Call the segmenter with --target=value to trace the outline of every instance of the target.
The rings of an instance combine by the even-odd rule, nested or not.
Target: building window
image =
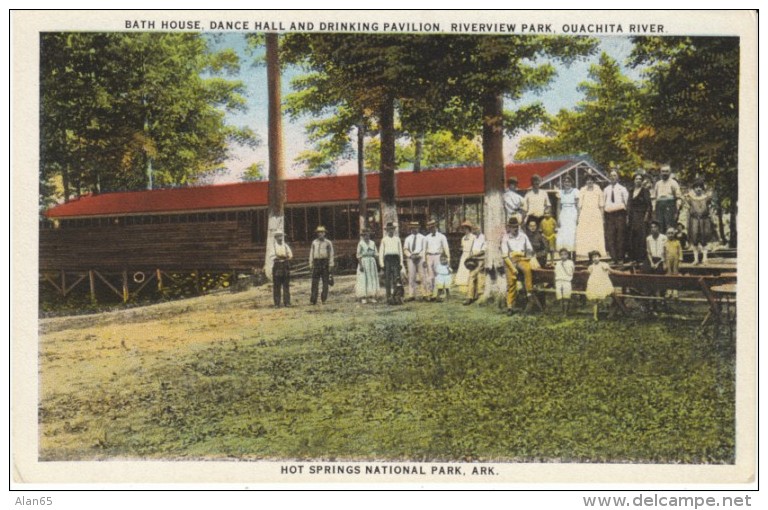
[[[350,239],[350,222],[349,205],[338,205],[333,207],[335,238],[338,239]]]
[[[320,225],[324,225],[328,232],[327,236],[335,240],[337,237],[337,231],[334,222],[333,207],[320,207]]]
[[[463,201],[464,203],[464,220],[471,222],[474,225],[482,224],[482,197],[464,197]]]
[[[429,217],[430,219],[438,222],[438,227],[441,232],[454,231],[448,227],[451,227],[447,219],[446,199],[442,198],[429,199]]]

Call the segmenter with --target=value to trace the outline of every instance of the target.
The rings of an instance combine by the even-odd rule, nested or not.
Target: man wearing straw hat
[[[425,258],[425,236],[419,232],[419,222],[413,221],[408,224],[411,233],[406,237],[403,246],[404,256],[406,260],[408,279],[408,296],[405,301],[413,301],[416,297],[418,281],[422,288],[422,296],[426,296],[423,290],[423,286],[425,283],[425,268],[424,264]]]
[[[395,224],[389,221],[384,228],[386,232],[381,241],[379,251],[379,258],[380,266],[384,268],[384,273],[386,296],[388,304],[393,304],[392,293],[400,277],[403,261],[403,250],[400,237],[395,235]]]
[[[521,231],[519,222],[516,217],[510,217],[507,226],[507,232],[502,239],[501,251],[505,265],[507,285],[507,313],[511,316],[514,312],[514,307],[517,297],[518,271],[522,273],[524,280],[524,289],[530,293],[533,289],[532,273],[529,260],[533,250],[527,235]]]
[[[320,300],[323,304],[327,301],[331,270],[334,268],[334,255],[333,246],[330,240],[326,239],[326,228],[322,225],[317,227],[316,231],[317,237],[311,244],[309,256],[309,267],[312,274],[311,291],[310,301],[313,306],[317,303],[319,282],[322,278],[323,285]]]
[[[448,264],[450,267],[450,250],[446,236],[437,230],[437,223],[434,219],[427,222],[427,228],[430,232],[425,236],[426,266],[427,275],[424,287],[425,295],[432,296],[435,286],[435,280],[437,273],[437,267],[440,263],[440,256],[445,255],[448,260]],[[431,296],[428,300],[434,300]]]
[[[284,233],[279,230],[274,232],[274,252],[270,255],[272,262],[273,301],[276,308],[280,306],[281,300],[286,307],[291,306],[290,289],[290,261],[293,257],[292,251],[284,241]]]

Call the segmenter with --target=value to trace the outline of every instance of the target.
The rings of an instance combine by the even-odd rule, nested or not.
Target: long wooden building
[[[263,264],[267,226],[267,181],[220,185],[87,195],[48,209],[40,231],[40,274],[97,270],[102,271],[248,271]],[[359,235],[356,175],[288,179],[285,215],[286,236],[298,260],[306,257],[315,226],[325,225],[341,259],[353,257]],[[442,231],[457,235],[462,221],[483,222],[483,172],[481,167],[459,167],[431,170],[398,172],[396,178],[398,209],[400,221],[435,219]],[[506,166],[506,175],[518,177],[520,189],[528,189],[532,175],[542,176],[542,189],[553,190],[559,187],[563,176],[569,173],[580,186],[587,172],[592,172],[601,183],[608,178],[586,159],[575,159],[517,163]],[[367,214],[374,226],[380,225],[379,192],[379,174],[369,174],[366,179],[369,193]]]

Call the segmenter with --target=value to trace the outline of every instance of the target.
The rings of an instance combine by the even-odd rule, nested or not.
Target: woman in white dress
[[[578,212],[578,220],[575,241],[575,250],[578,257],[589,258],[590,251],[597,251],[602,255],[606,254],[605,246],[603,213],[604,205],[604,196],[600,187],[595,184],[594,176],[588,174],[586,178],[586,185],[579,190]]]
[[[464,232],[464,235],[461,241],[461,248],[462,250],[457,272],[454,280],[454,284],[459,287],[461,292],[465,292],[468,284],[470,271],[466,268],[464,263],[470,255],[475,238],[474,234],[472,233],[473,227],[469,221],[464,221],[461,225]]]
[[[559,200],[558,229],[556,240],[556,245],[558,252],[562,249],[566,249],[569,252],[575,252],[575,247],[576,233],[579,214],[579,191],[573,187],[573,179],[567,174],[563,179],[563,189],[559,191]]]
[[[370,237],[370,231],[366,229],[361,232],[361,239],[358,244],[356,254],[358,262],[357,274],[355,290],[357,298],[364,304],[368,301],[375,303],[379,287],[379,281],[377,261],[378,259],[378,251],[375,243]]]

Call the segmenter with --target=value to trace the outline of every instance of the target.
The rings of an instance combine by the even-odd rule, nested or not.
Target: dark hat
[[[655,225],[660,228],[661,226],[660,222],[656,221],[657,220],[653,220],[648,224],[651,226]]]
[[[538,181],[540,182],[541,181],[541,177],[537,174],[535,174],[531,177],[531,181],[533,182]]]
[[[467,258],[464,263],[465,268],[471,271],[477,268],[479,264],[478,260],[474,258]]]
[[[588,255],[590,259],[594,255],[602,256],[601,252],[597,250],[591,250]]]
[[[391,228],[395,228],[395,224],[392,222],[387,222],[385,226],[385,228],[389,229]]]
[[[364,235],[368,234],[369,235],[371,234],[371,230],[367,228],[365,228],[360,231],[360,235]]]
[[[520,222],[517,216],[512,216],[508,219],[507,224],[509,226],[520,226]]]
[[[696,187],[699,186],[703,187],[705,186],[704,181],[701,177],[697,177],[693,182],[692,187]]]
[[[510,176],[507,180],[507,183],[513,183],[517,184],[518,182],[518,178],[514,176]]]

